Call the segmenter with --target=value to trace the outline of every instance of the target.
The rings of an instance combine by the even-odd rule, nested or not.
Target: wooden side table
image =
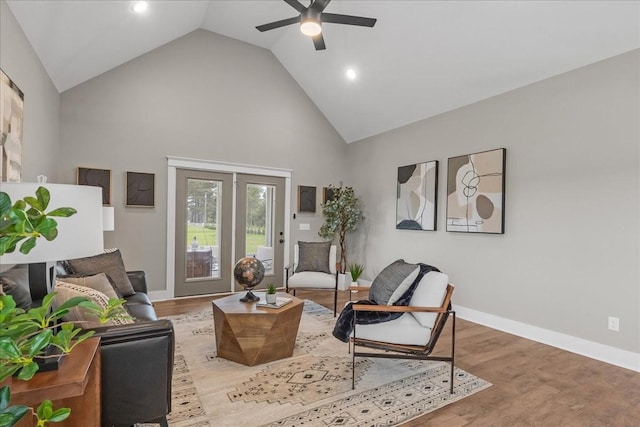
[[[57,371],[39,372],[29,381],[22,381],[15,378],[10,378],[4,381],[1,386],[9,385],[11,389],[11,405],[23,404],[35,408],[44,400],[53,400],[54,408],[67,407],[71,408],[71,415],[62,425],[72,427],[100,427],[101,411],[101,364],[99,346],[100,338],[91,338],[77,345],[70,354],[66,355]],[[31,414],[27,414],[16,426],[27,427],[36,426],[35,418]]]

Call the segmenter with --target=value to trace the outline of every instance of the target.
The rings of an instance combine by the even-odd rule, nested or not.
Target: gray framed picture
[[[335,188],[333,187],[323,187],[323,204],[325,204],[329,201],[334,199],[335,197]]]
[[[447,215],[446,230],[453,232],[504,234],[505,204],[505,180],[506,148],[492,150],[450,158],[448,159],[447,182]]]
[[[316,213],[316,186],[298,186],[298,212],[307,212]]]
[[[437,211],[438,164],[438,161],[429,161],[421,163],[398,167],[397,184],[396,223],[396,229],[407,230],[415,230],[434,231],[438,228],[436,219]]]
[[[155,174],[151,173],[127,172],[126,183],[126,207],[155,207]]]
[[[78,167],[77,172],[77,185],[84,185],[102,187],[102,201],[103,205],[110,205],[111,203],[110,197],[111,193],[111,170]]]

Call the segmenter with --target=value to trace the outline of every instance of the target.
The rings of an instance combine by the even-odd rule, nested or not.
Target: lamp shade
[[[115,220],[114,207],[109,206],[105,206],[102,208],[103,216],[103,231],[115,231]]]
[[[50,201],[47,212],[60,207],[71,207],[77,210],[76,214],[68,218],[60,217],[55,218],[58,224],[58,235],[52,242],[42,238],[38,239],[35,247],[27,255],[18,251],[20,243],[14,252],[0,256],[0,265],[35,263],[77,258],[96,255],[103,251],[102,189],[98,187],[60,184],[19,183],[0,183],[0,190],[10,196],[12,204],[17,200],[29,196],[34,197],[38,187],[43,185],[50,193]]]

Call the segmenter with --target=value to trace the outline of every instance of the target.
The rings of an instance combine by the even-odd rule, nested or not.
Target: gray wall
[[[639,205],[639,51],[634,51],[478,103],[349,145],[349,157],[353,168],[353,184],[363,203],[366,220],[360,232],[352,238],[351,259],[364,261],[369,279],[391,261],[401,257],[409,261],[430,263],[447,272],[456,287],[455,302],[461,306],[640,354]],[[447,158],[501,147],[507,148],[506,195],[506,233],[502,235],[480,235],[445,232]],[[401,231],[395,229],[395,203],[397,166],[430,160],[440,160],[438,211],[438,232]],[[607,316],[620,317],[620,333],[607,331]]]
[[[22,180],[26,182],[35,182],[38,175],[46,175],[54,183],[57,179],[57,152],[59,137],[59,113],[60,97],[55,87],[5,1],[0,1],[0,68],[15,82],[25,95],[24,102],[24,119]]]
[[[112,204],[115,208],[116,230],[105,234],[105,246],[121,247],[127,268],[147,270],[152,290],[165,290],[166,248],[166,223],[167,155],[289,169],[293,171],[292,206],[296,206],[295,190],[299,184],[319,187],[344,179],[346,144],[270,51],[203,30],[197,30],[61,94],[61,180],[72,184],[78,165],[112,170]],[[126,171],[156,173],[156,207],[152,209],[124,207]],[[314,215],[305,215],[292,222],[292,242],[296,240],[318,240],[317,231],[322,221],[319,211]],[[311,231],[296,231],[300,221],[312,223]]]

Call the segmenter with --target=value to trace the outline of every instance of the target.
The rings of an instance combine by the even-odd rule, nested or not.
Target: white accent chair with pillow
[[[374,324],[354,324],[351,340],[353,347],[353,366],[355,366],[355,357],[374,357],[446,361],[451,363],[450,392],[453,392],[455,341],[455,314],[450,305],[454,286],[448,283],[449,277],[441,272],[431,271],[423,276],[410,299],[409,305],[393,305],[393,301],[397,300],[398,293],[404,293],[418,275],[413,273],[406,277],[394,292],[388,304],[372,305],[354,303],[352,307],[356,315],[360,312],[387,312],[404,313],[396,319]],[[452,318],[451,347],[450,356],[431,356],[450,314]],[[373,353],[356,350],[358,346],[386,351]]]
[[[294,248],[294,260],[292,265],[285,267],[286,276],[285,287],[287,294],[291,288],[295,297],[297,290],[328,290],[334,292],[334,317],[336,316],[338,284],[338,273],[336,268],[337,256],[337,247],[329,242],[298,242]]]

